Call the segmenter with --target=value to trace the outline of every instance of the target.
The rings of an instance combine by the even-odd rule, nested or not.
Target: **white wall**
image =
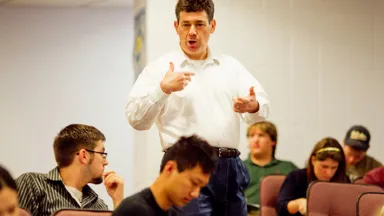
[[[1,144],[0,163],[8,167],[15,177],[26,171],[48,172],[55,164],[52,147],[53,138],[62,127],[74,122],[92,124],[104,132],[107,137],[106,147],[109,154],[109,169],[115,169],[126,179],[126,195],[149,185],[157,175],[162,154],[157,129],[153,128],[147,132],[134,132],[124,117],[124,106],[133,81],[132,64],[133,24],[131,11],[120,9],[67,9],[63,10],[47,9],[0,9],[0,140]],[[211,48],[237,57],[262,84],[270,96],[272,107],[270,120],[277,124],[280,134],[277,155],[281,158],[292,160],[301,167],[315,142],[325,136],[333,136],[341,141],[349,126],[356,123],[365,124],[373,134],[371,154],[380,159],[384,148],[380,144],[381,123],[384,119],[381,113],[384,107],[382,97],[384,78],[382,74],[384,67],[384,0],[312,0],[286,0],[216,0],[217,31],[211,38]],[[148,0],[148,60],[150,61],[177,46],[178,39],[173,28],[175,0]],[[111,207],[110,199],[101,185],[95,188]],[[242,157],[247,155],[245,136],[241,138]],[[245,125],[241,125],[243,135]]]
[[[1,145],[0,156],[0,163],[8,168],[15,177],[25,172],[47,172],[55,166],[52,144],[54,136],[65,126],[72,123],[81,123],[93,125],[102,131],[107,136],[106,150],[109,154],[108,158],[109,162],[107,169],[116,170],[125,180],[125,193],[130,194],[132,189],[133,149],[133,134],[124,116],[124,107],[126,99],[133,81],[132,64],[133,26],[132,13],[130,9],[3,9],[0,12],[0,99],[1,103],[0,120],[0,141]],[[101,184],[95,188],[99,195],[112,207],[112,202]]]
[[[382,98],[384,78],[384,1],[380,0],[311,0],[239,0],[233,1],[216,0],[216,9],[217,29],[210,42],[212,48],[231,55],[239,59],[261,83],[269,94],[272,105],[270,120],[277,124],[279,131],[279,142],[277,152],[279,158],[292,160],[301,168],[316,142],[326,136],[332,136],[341,141],[351,124],[365,124],[372,132],[372,146],[369,153],[384,162],[382,155],[384,148],[381,144],[382,123],[384,119],[382,112],[384,105]],[[173,28],[175,0],[148,0],[148,60],[152,61],[164,53],[177,46],[178,39]],[[161,157],[159,138],[156,129],[152,128],[149,132],[138,132],[139,136],[145,137],[146,143],[140,143],[139,156],[146,163],[147,171],[140,171],[141,178],[135,180],[135,188],[147,185],[156,177]],[[242,125],[241,149],[243,158],[247,156],[247,151],[244,126]]]

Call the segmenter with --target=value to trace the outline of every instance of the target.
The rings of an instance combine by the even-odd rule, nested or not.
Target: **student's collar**
[[[259,167],[263,167],[265,168],[276,165],[279,163],[279,160],[275,159],[277,158],[272,158],[272,162],[271,160],[268,164],[263,165],[265,166],[260,166],[254,163],[251,158],[251,157],[250,153],[247,160],[249,164],[254,165]]]
[[[62,181],[62,179],[60,175],[59,169],[60,168],[56,167],[50,171],[49,172],[47,175],[47,177],[49,180],[56,181]]]
[[[59,167],[56,167],[50,171],[47,175],[47,178],[52,181],[60,181],[64,183],[62,179],[60,174]],[[98,197],[98,195],[92,190],[90,186],[86,185],[83,188],[82,193],[83,191],[84,195],[92,197]]]

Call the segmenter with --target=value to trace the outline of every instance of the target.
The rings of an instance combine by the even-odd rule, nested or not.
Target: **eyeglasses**
[[[101,154],[104,159],[106,159],[108,154],[109,153],[103,152],[95,151],[87,149],[84,149],[87,151],[93,153]],[[78,152],[77,155],[79,154]]]
[[[100,154],[104,157],[102,158],[106,158],[108,154],[109,153],[96,151],[85,149],[86,151],[94,153]]]

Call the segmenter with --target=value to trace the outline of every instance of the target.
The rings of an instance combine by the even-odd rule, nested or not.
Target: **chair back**
[[[363,178],[361,178],[363,177],[359,178],[352,182],[355,184],[363,184]]]
[[[62,209],[57,211],[52,215],[55,216],[110,216],[112,215],[112,211],[102,210],[95,210],[77,209]]]
[[[287,176],[279,174],[275,174],[273,175],[269,175],[265,176],[261,179],[260,186],[260,215],[263,216],[277,216],[276,210],[275,208],[280,189],[286,177]]]
[[[384,210],[384,192],[366,192],[361,194],[358,198],[356,205],[357,211],[357,216],[372,216],[381,215],[380,212]]]
[[[382,189],[380,187],[373,185],[353,184],[328,182],[317,181],[310,184],[307,190],[307,216],[328,215],[347,216],[356,215],[356,203],[359,195],[365,192],[382,192]]]

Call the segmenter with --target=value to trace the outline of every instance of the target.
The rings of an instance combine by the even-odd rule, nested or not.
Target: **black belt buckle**
[[[225,148],[220,148],[219,146],[218,151],[218,157],[228,158],[229,157],[236,157],[240,155],[238,150],[237,149]]]
[[[218,156],[218,157],[222,157],[222,148],[218,148],[219,151]]]

